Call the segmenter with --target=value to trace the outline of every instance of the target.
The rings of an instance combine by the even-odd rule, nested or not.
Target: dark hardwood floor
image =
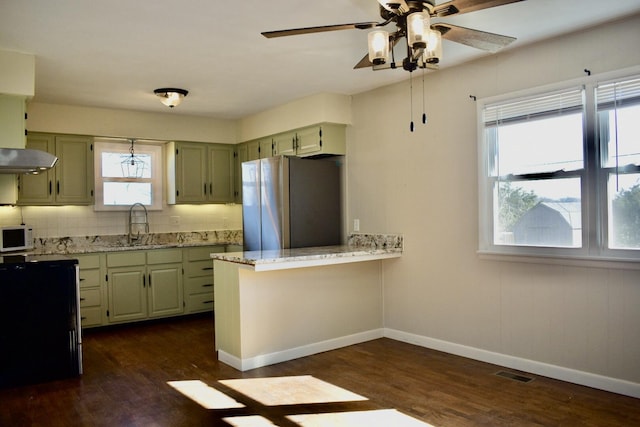
[[[336,414],[352,411],[394,410],[436,427],[468,426],[640,426],[640,400],[546,378],[521,373],[535,380],[525,383],[495,375],[499,367],[387,339],[382,339],[242,373],[217,361],[213,349],[213,323],[210,315],[86,332],[84,339],[84,375],[78,378],[0,390],[0,426],[248,426],[277,425],[283,427],[299,426],[288,415],[315,413]],[[368,399],[348,402],[287,404],[268,406],[220,382],[229,379],[296,376],[309,375]],[[167,381],[198,380],[240,402],[244,407],[207,409],[169,386]],[[249,424],[242,416],[260,415],[263,423]],[[336,425],[335,420],[323,423],[305,422],[304,426]],[[378,423],[367,422],[359,425],[374,426]],[[295,390],[284,390],[289,395],[295,395]],[[402,427],[394,422],[386,426]]]

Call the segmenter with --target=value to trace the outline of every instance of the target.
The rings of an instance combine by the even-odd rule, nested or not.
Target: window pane
[[[147,154],[135,154],[133,158],[133,165],[131,155],[115,152],[102,152],[102,177],[109,178],[124,178],[128,177],[145,178],[151,178],[151,155]]]
[[[600,131],[601,140],[603,144],[603,161],[607,167],[624,166],[631,164],[640,165],[640,104],[615,109],[611,109],[600,111],[599,115],[601,128]]]
[[[580,185],[580,178],[565,178],[529,181],[497,181],[494,186],[494,198],[497,202],[494,212],[494,245],[501,245],[572,247],[582,247],[582,231]]]
[[[551,172],[562,170],[577,170],[583,167],[583,129],[581,112],[556,116],[551,116],[532,120],[514,121],[491,128],[487,128],[486,134],[487,140],[493,147],[494,164],[490,173],[494,176],[517,175],[530,173]]]
[[[613,173],[609,175],[608,187],[609,203],[609,247],[619,249],[640,249],[640,173],[619,175]]]
[[[137,202],[147,205],[152,205],[151,190],[151,183],[138,183],[116,182],[104,182],[104,194],[103,201],[105,206],[124,205],[130,205]]]

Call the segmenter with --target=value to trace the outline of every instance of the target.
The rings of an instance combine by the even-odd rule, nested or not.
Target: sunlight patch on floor
[[[244,408],[245,406],[223,393],[209,386],[205,383],[199,380],[187,380],[183,381],[169,381],[168,384],[175,389],[207,409],[221,409]]]
[[[392,409],[378,410],[351,412],[292,415],[286,417],[302,427],[432,427],[431,425],[423,422]]]
[[[261,416],[256,415],[254,416],[247,416],[227,417],[222,419],[231,426],[234,427],[278,427],[267,419]]]
[[[220,384],[233,390],[262,405],[257,407],[247,401],[247,406],[199,380],[169,381],[170,386],[207,409],[218,410],[246,408],[242,414],[221,418],[231,427],[279,427],[274,421],[282,420],[282,413],[273,420],[268,407],[282,406],[355,402],[369,400],[364,397],[309,375],[301,376],[256,378],[219,380]],[[342,412],[336,408],[330,410],[330,406],[324,408],[329,412],[320,412],[324,409],[320,406],[316,409],[321,413],[286,415],[289,422],[304,427],[434,427],[429,424],[404,414],[394,409],[351,411]],[[236,397],[242,402],[242,397]]]
[[[308,375],[306,376],[280,377],[221,380],[220,383],[237,391],[266,406],[343,402],[364,401],[369,399]]]

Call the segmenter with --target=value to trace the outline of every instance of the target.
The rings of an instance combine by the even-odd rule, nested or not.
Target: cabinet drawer
[[[95,287],[100,286],[100,269],[84,270],[80,269],[79,274],[79,280],[80,288]]]
[[[213,296],[213,290],[214,282],[213,275],[209,275],[211,276],[195,277],[185,279],[185,293],[186,295],[202,293],[209,292]]]
[[[187,301],[188,312],[212,311],[214,307],[214,300],[212,294],[199,294],[188,296]]]
[[[220,253],[225,252],[225,246],[208,246],[206,247],[198,247],[188,248],[186,252],[187,260],[189,261],[206,260],[211,259],[210,256],[211,253]]]
[[[82,327],[98,326],[102,324],[101,313],[101,307],[91,307],[87,308],[81,308],[81,323]]]
[[[84,307],[99,306],[101,302],[100,293],[100,289],[86,289],[80,291],[80,307]]]
[[[181,263],[182,261],[182,249],[178,248],[172,249],[154,250],[147,252],[147,264],[158,264]]]
[[[81,255],[74,257],[78,259],[80,270],[85,269],[100,268],[100,255],[96,254],[94,255]]]
[[[187,263],[186,268],[186,273],[187,277],[198,277],[211,275],[213,277],[213,259],[207,259],[209,260],[195,261]]]
[[[107,266],[110,267],[131,266],[140,265],[146,265],[146,255],[144,251],[127,251],[129,252],[108,253],[106,259],[107,257]]]

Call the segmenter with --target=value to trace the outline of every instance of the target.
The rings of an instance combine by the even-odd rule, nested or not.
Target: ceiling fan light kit
[[[368,33],[369,59],[373,65],[380,65],[385,64],[389,56],[389,33],[384,30],[376,30]]]
[[[154,94],[155,94],[159,97],[161,102],[168,107],[173,108],[180,104],[185,96],[187,96],[188,92],[187,90],[176,88],[160,88],[154,90]]]
[[[430,29],[430,15],[422,10],[421,12],[414,12],[407,17],[407,36],[408,44],[414,51],[418,49],[423,49],[427,47],[427,33]]]
[[[466,13],[519,2],[525,0],[451,0],[436,6],[435,0],[377,0],[380,5],[380,14],[382,22],[363,22],[263,32],[262,35],[268,38],[351,29],[377,29],[368,34],[368,53],[353,68],[396,69],[395,61],[389,61],[389,56],[393,57],[393,48],[405,37],[407,55],[402,62],[402,69],[412,72],[417,68],[437,69],[442,59],[442,38],[493,53],[513,42],[515,38],[457,26],[439,21],[447,16]],[[383,31],[379,29],[393,22],[397,29],[392,32]],[[437,19],[438,21],[432,24],[431,19]]]

